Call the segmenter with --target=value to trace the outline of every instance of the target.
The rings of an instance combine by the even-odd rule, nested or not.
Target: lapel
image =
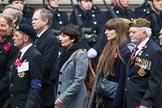
[[[40,37],[37,41],[38,42],[34,43],[34,47],[36,47],[41,43],[43,43],[41,42],[45,40],[44,39],[47,35],[50,30],[50,28],[48,28]]]
[[[29,57],[27,56],[29,56],[31,51],[33,48],[33,46],[31,46],[24,54],[21,59],[22,59],[23,63],[25,59],[25,61],[28,61]],[[17,69],[14,65],[13,67],[10,75],[10,79],[11,81],[13,77],[16,73],[17,75]],[[15,62],[16,62],[16,61],[15,60]],[[15,64],[15,63],[14,62],[14,64]]]
[[[152,45],[150,40],[148,40],[148,41],[145,46],[146,46],[146,48],[142,50],[136,55],[136,59],[135,61],[136,63],[139,59],[144,60],[142,61],[149,60],[150,61],[151,50],[150,47]],[[130,58],[128,63],[127,70],[127,74],[128,76],[135,72],[139,72],[138,71],[141,67],[138,66],[134,64],[132,65],[134,66],[130,66],[130,62],[129,64],[130,60]]]
[[[66,67],[68,66],[69,62],[73,61],[71,62],[73,62],[74,56],[74,52],[70,57],[63,65],[60,71],[63,72]]]

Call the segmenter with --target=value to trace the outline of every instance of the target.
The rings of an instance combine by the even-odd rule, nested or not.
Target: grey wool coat
[[[71,55],[69,59],[65,62],[61,68],[59,75],[58,88],[57,95],[57,99],[59,99],[63,102],[63,106],[59,107],[60,106],[55,105],[55,108],[86,108],[88,100],[87,95],[87,91],[86,86],[84,82],[84,81],[86,77],[88,66],[88,58],[86,54],[87,53],[83,51],[79,51],[76,56],[76,63],[74,66],[74,61],[73,61],[75,53],[75,52]]]

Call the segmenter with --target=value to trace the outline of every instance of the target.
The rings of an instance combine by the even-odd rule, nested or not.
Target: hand
[[[58,98],[55,102],[55,105],[60,106],[64,105],[63,104],[63,102],[59,99]]]
[[[138,108],[150,108],[152,107],[141,106]]]
[[[97,56],[97,52],[94,48],[90,48],[87,53],[89,59],[90,58],[95,58]]]

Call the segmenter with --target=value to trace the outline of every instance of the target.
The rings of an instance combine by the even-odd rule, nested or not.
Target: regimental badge
[[[140,76],[144,76],[146,73],[144,69],[142,68],[140,68],[138,72],[139,77]]]
[[[19,25],[17,25],[16,28],[16,30],[19,30]]]
[[[83,15],[79,14],[80,17]]]
[[[18,74],[19,78],[23,78],[25,76],[25,72],[19,72]]]
[[[133,20],[133,24],[137,24],[137,21],[135,20]]]

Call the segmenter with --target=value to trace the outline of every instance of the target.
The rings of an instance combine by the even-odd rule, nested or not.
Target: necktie
[[[135,56],[138,49],[139,48],[135,47],[132,52],[132,54],[130,60],[130,66],[132,66],[135,61]]]
[[[35,45],[38,40],[39,38],[37,35],[36,38],[34,42]]]
[[[20,50],[17,55],[17,58],[20,59],[22,52]]]

